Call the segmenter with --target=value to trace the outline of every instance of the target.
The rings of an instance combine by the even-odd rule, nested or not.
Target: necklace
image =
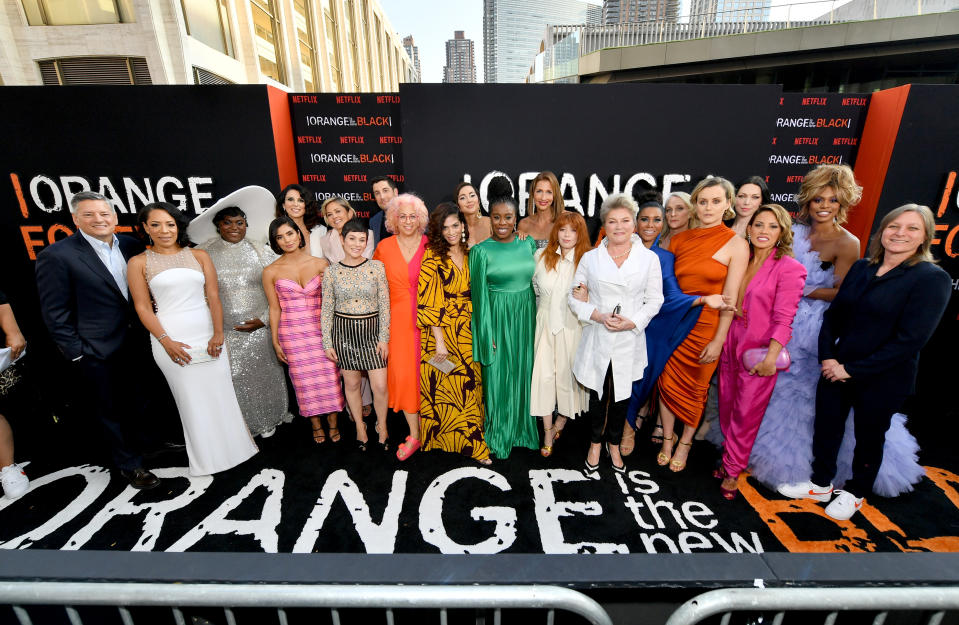
[[[628,255],[631,250],[631,247],[626,249],[623,253],[616,255],[614,255],[610,254],[610,258],[615,260],[623,257]]]

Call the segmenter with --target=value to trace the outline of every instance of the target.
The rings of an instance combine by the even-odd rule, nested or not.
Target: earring
[[[747,242],[751,241],[750,240],[748,233],[747,233],[745,237]]]
[[[780,245],[781,241],[777,240],[776,245],[777,248],[781,246]]]
[[[462,232],[461,241],[465,243],[467,240],[467,238],[465,230]]]

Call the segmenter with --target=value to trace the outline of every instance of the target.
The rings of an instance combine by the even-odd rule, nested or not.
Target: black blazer
[[[42,317],[52,337],[66,358],[72,361],[82,355],[105,359],[117,351],[123,344],[130,332],[142,331],[132,306],[119,289],[112,275],[83,236],[79,232],[46,248],[38,254],[35,269]],[[134,238],[118,234],[120,250],[125,260],[143,251],[143,246]]]
[[[819,360],[837,359],[853,379],[859,379],[891,374],[912,388],[917,371],[919,352],[933,334],[944,312],[951,293],[951,277],[943,270],[930,262],[921,262],[910,267],[900,265],[880,277],[875,276],[880,265],[871,265],[864,259],[856,262],[847,273],[834,300],[825,313],[819,339]]]

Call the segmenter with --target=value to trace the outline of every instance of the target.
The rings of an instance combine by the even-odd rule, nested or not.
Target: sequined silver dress
[[[278,257],[265,245],[256,245],[247,238],[233,245],[218,236],[199,246],[210,255],[216,269],[224,318],[223,325],[230,357],[233,383],[245,422],[253,435],[259,435],[272,429],[282,422],[289,422],[294,418],[288,411],[288,399],[284,372],[276,357],[272,344],[268,317],[269,307],[262,287],[262,269]],[[236,331],[234,327],[255,318],[264,322],[264,327],[251,332]]]

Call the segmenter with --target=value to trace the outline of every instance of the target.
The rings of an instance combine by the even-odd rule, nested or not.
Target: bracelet
[[[158,337],[157,336],[157,340],[158,342],[162,341],[162,339],[167,337],[168,335],[169,334],[165,333]]]

